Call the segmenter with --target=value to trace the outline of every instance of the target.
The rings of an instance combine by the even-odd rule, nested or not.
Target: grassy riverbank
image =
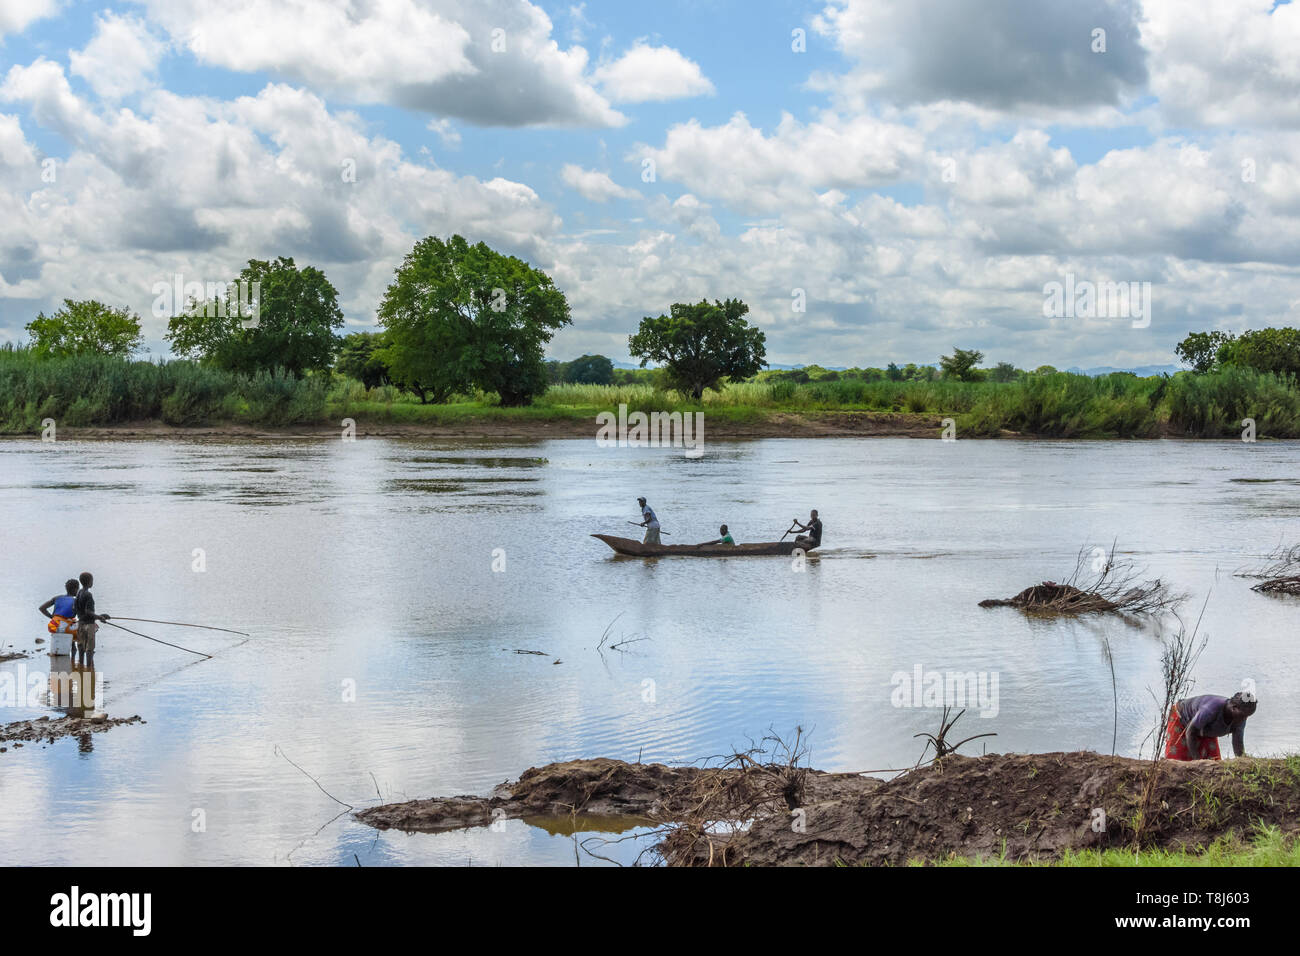
[[[744,382],[706,393],[700,402],[646,385],[554,385],[532,406],[505,409],[492,394],[457,396],[447,404],[425,404],[389,385],[372,389],[336,374],[294,378],[281,374],[240,375],[182,361],[154,363],[89,356],[42,360],[21,351],[0,354],[0,433],[36,434],[48,418],[62,427],[87,428],[151,422],[169,426],[335,426],[343,417],[366,423],[461,430],[468,434],[501,426],[558,423],[594,430],[596,414],[626,405],[630,411],[703,411],[715,434],[725,434],[728,426],[752,426],[765,434],[805,434],[804,422],[853,421],[856,427],[832,427],[830,432],[888,433],[938,429],[942,418],[953,418],[961,437],[995,436],[1008,433],[1057,438],[1239,437],[1243,419],[1254,419],[1258,437],[1300,438],[1300,392],[1292,380],[1243,369],[1147,378],[1121,373],[1097,378],[1067,373],[1027,374],[1012,382],[904,381]],[[901,430],[873,427],[883,422],[905,423]]]
[[[912,860],[910,866],[965,867],[1013,866],[1078,868],[1113,867],[1125,868],[1172,867],[1193,868],[1238,866],[1261,867],[1300,867],[1300,841],[1293,835],[1284,834],[1278,826],[1261,827],[1249,840],[1234,834],[1219,838],[1203,849],[1177,849],[1153,847],[1134,850],[1129,848],[1066,850],[1058,860],[1012,860],[1005,852],[996,857],[984,859],[965,857],[939,861]]]

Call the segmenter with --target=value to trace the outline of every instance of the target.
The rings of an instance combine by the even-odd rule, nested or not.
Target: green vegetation
[[[1004,854],[992,859],[961,858],[931,862],[911,861],[912,866],[932,865],[946,867],[990,866],[1125,867],[1202,867],[1247,866],[1291,867],[1300,866],[1300,840],[1284,834],[1276,827],[1262,827],[1248,841],[1232,833],[1220,838],[1201,850],[1184,850],[1161,848],[1066,851],[1057,861],[1013,861]]]
[[[184,312],[170,320],[166,337],[174,354],[220,369],[252,375],[280,369],[295,377],[330,368],[339,343],[335,330],[343,326],[343,315],[337,303],[338,293],[321,271],[309,266],[299,269],[292,258],[281,257],[274,262],[252,260],[222,294],[202,302],[191,301]]]
[[[1300,330],[1292,328],[1266,328],[1255,331],[1246,331],[1239,336],[1219,331],[1190,333],[1176,348],[1178,355],[1197,372],[1203,373],[1232,368],[1241,368],[1284,375],[1300,376]]]
[[[94,300],[76,301],[65,298],[63,307],[50,317],[42,313],[25,327],[31,337],[31,349],[42,358],[89,354],[106,355],[127,358],[144,347],[139,318],[125,308],[115,309]]]
[[[0,349],[0,432],[37,433],[44,419],[52,418],[60,425],[83,426],[154,420],[173,425],[191,426],[218,421],[278,425],[325,420],[327,380],[324,376],[301,379],[280,371],[266,371],[245,375],[187,361],[156,363],[95,355],[77,355],[59,359],[41,359],[28,349]]]
[[[570,324],[569,305],[549,276],[518,259],[498,253],[481,242],[473,246],[458,234],[445,241],[433,236],[419,241],[406,257],[387,290],[377,316],[386,333],[387,344],[379,353],[393,381],[442,402],[454,394],[475,389],[497,393],[501,406],[528,406],[548,385],[543,348],[557,330]]]
[[[147,362],[92,355],[40,359],[31,349],[0,349],[0,431],[34,433],[46,417],[74,427],[154,419],[178,426],[228,422],[260,424],[337,423],[341,418],[400,423],[454,424],[503,418],[593,420],[599,411],[616,411],[620,403],[641,411],[703,411],[724,420],[753,421],[777,414],[817,415],[844,412],[925,415],[932,421],[951,416],[963,437],[992,436],[1004,430],[1057,438],[1240,437],[1242,418],[1254,418],[1259,437],[1300,438],[1300,395],[1291,379],[1235,367],[1211,373],[1142,378],[1124,372],[1097,378],[1061,372],[1026,374],[1010,382],[965,382],[949,379],[898,381],[844,377],[800,383],[771,373],[718,390],[706,389],[698,400],[652,382],[605,385],[555,383],[527,406],[504,407],[498,394],[473,388],[448,395],[445,404],[421,404],[418,397],[379,379],[370,387],[337,371],[296,376],[275,369],[247,375],[189,361]]]
[[[629,337],[629,354],[641,359],[642,369],[650,360],[664,367],[669,386],[699,401],[707,389],[722,390],[724,380],[744,380],[757,374],[765,365],[765,335],[744,319],[749,307],[737,298],[710,303],[706,300],[693,304],[673,303],[668,315],[643,318],[636,334]]]

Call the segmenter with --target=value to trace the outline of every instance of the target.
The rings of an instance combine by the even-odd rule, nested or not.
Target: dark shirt
[[[76,614],[79,620],[84,621],[93,620],[95,617],[95,604],[93,596],[90,589],[82,588],[76,596],[75,605]]]
[[[820,544],[822,533],[822,523],[819,517],[812,520],[807,527],[809,536],[814,544]]]
[[[1187,737],[1212,737],[1217,738],[1231,733],[1234,755],[1241,756],[1244,751],[1244,719],[1235,726],[1228,722],[1224,715],[1224,706],[1229,698],[1215,695],[1202,695],[1181,700],[1175,705],[1179,716],[1184,726]],[[1189,745],[1196,742],[1189,740]]]

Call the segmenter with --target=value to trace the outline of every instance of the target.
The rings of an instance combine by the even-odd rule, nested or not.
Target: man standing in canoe
[[[795,540],[796,547],[806,550],[812,550],[820,545],[822,534],[822,523],[818,516],[818,511],[814,508],[810,514],[810,521],[805,525],[800,523],[797,518],[792,520],[795,527],[799,532],[807,532],[807,534],[798,534]]]
[[[93,667],[94,655],[98,625],[97,620],[110,621],[110,615],[106,614],[99,615],[95,613],[95,603],[91,589],[93,585],[93,575],[89,572],[83,572],[79,577],[82,586],[76,597],[74,608],[78,620],[76,641],[74,651],[80,650],[80,665]]]
[[[643,520],[640,524],[646,528],[643,544],[657,546],[661,544],[659,522],[654,512],[648,505],[644,496],[636,499],[641,507]]]
[[[1256,695],[1249,691],[1242,691],[1230,698],[1213,695],[1203,695],[1179,701],[1171,710],[1167,724],[1165,758],[1178,760],[1221,759],[1218,738],[1231,733],[1234,757],[1244,756],[1244,728],[1247,718],[1255,712],[1257,705]]]

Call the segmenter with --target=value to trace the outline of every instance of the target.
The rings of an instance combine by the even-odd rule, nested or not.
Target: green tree
[[[608,385],[614,383],[614,369],[612,361],[607,356],[584,354],[578,358],[566,363],[563,372],[563,381],[576,384],[591,384]]]
[[[543,348],[559,328],[571,324],[568,302],[548,275],[519,259],[496,252],[483,243],[472,245],[456,234],[446,241],[432,236],[419,241],[396,272],[379,309],[379,321],[388,331],[390,344],[384,354],[395,381],[424,389],[442,401],[454,392],[473,387],[498,394],[503,406],[527,405],[547,388],[548,377]]]
[[[673,303],[668,315],[643,318],[636,334],[629,337],[629,353],[640,360],[642,368],[651,360],[664,366],[672,387],[700,400],[706,388],[721,389],[723,378],[742,380],[756,375],[765,364],[765,334],[744,320],[749,308],[740,299],[710,302],[706,300],[693,304]]]
[[[374,388],[392,383],[387,366],[378,353],[386,346],[384,333],[356,332],[343,337],[335,367],[339,373],[361,382],[367,388]]]
[[[1189,333],[1187,337],[1175,347],[1175,351],[1181,359],[1199,373],[1212,372],[1218,365],[1218,353],[1223,346],[1234,339],[1233,334],[1218,331]]]
[[[1300,330],[1292,328],[1267,328],[1255,331],[1247,331],[1237,338],[1224,341],[1219,345],[1216,355],[1217,362],[1222,365],[1251,368],[1258,371],[1284,375],[1300,376]]]
[[[953,355],[940,357],[940,365],[944,376],[954,378],[963,381],[973,381],[978,380],[979,374],[976,366],[984,357],[983,353],[976,350],[965,350],[955,347]]]
[[[1015,381],[1019,376],[1019,371],[1013,364],[1005,362],[1000,362],[990,373],[990,378],[995,382],[1005,383]]]
[[[31,349],[40,357],[63,356],[75,354],[99,354],[127,358],[144,347],[139,317],[125,308],[113,309],[98,301],[65,299],[63,306],[51,316],[41,313],[25,327],[31,337]]]
[[[1055,374],[1059,371],[1054,366],[1048,365],[1041,365],[1034,370],[1033,374],[1038,375],[1044,375]]]
[[[192,301],[184,313],[171,319],[166,337],[174,353],[244,374],[281,367],[297,378],[309,371],[330,369],[340,341],[335,331],[345,322],[337,301],[337,291],[320,270],[310,266],[299,269],[292,258],[279,257],[274,261],[251,260],[222,296],[203,302]],[[242,315],[241,298],[252,305],[253,315]]]
[[[901,381],[904,377],[904,372],[893,362],[889,362],[884,372],[885,378],[890,381]]]

